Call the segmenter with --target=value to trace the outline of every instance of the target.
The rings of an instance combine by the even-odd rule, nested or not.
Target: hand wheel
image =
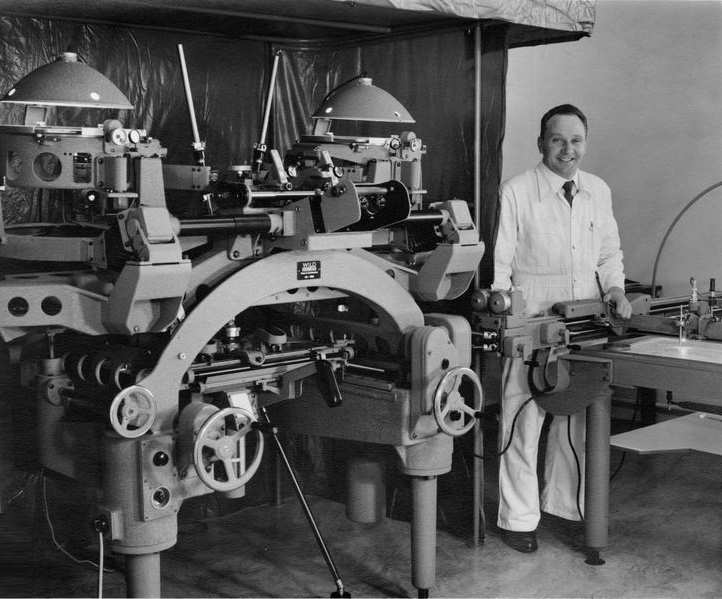
[[[156,406],[151,391],[139,385],[133,385],[122,390],[116,395],[111,403],[109,411],[110,422],[114,430],[120,435],[126,438],[136,438],[142,436],[151,428],[156,416]]]
[[[199,429],[194,445],[193,454],[193,461],[199,477],[207,486],[217,491],[232,491],[247,483],[253,477],[260,464],[265,440],[260,430],[252,427],[257,418],[248,410],[237,407],[229,407],[220,410],[210,416]],[[255,432],[255,445],[252,450],[253,454],[250,460],[246,459],[246,436],[251,432]]]
[[[434,413],[439,429],[452,436],[462,436],[474,427],[481,408],[483,393],[480,381],[477,375],[472,369],[464,367],[457,367],[448,371],[441,380],[435,392],[433,405]],[[460,393],[461,382],[466,378],[471,382],[473,391],[473,400],[470,404]]]

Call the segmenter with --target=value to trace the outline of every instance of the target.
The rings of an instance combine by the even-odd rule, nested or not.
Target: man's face
[[[575,115],[558,114],[554,116],[547,122],[544,135],[538,139],[538,147],[543,156],[543,163],[551,170],[565,179],[571,179],[576,172],[586,152],[586,132],[583,122]]]

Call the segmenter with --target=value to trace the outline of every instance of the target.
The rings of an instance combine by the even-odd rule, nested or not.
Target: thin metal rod
[[[485,492],[484,475],[483,452],[483,432],[480,418],[478,418],[473,431],[474,436],[473,475],[473,540],[474,547],[479,547],[479,542],[485,538],[486,524],[484,509],[484,498]]]
[[[443,223],[444,219],[443,213],[439,211],[429,210],[425,210],[421,211],[417,211],[411,212],[409,216],[403,221],[404,223],[421,222],[427,222],[437,224]]]
[[[264,113],[259,145],[264,145],[266,140],[268,124],[269,122],[272,103],[275,90],[275,82],[277,74],[278,65],[281,54],[281,52],[277,51],[274,56],[268,91]]]
[[[249,193],[250,199],[277,198],[290,198],[311,196],[315,194],[315,190],[293,190],[291,191],[250,191]]]
[[[187,104],[190,116],[193,136],[194,144],[201,144],[200,140],[195,113],[194,103],[192,97],[190,85],[182,43],[177,45],[184,87],[186,96]]]
[[[479,232],[481,228],[481,117],[481,88],[482,84],[481,71],[481,24],[477,22],[474,28],[474,88],[475,92],[474,97],[474,170],[473,191],[474,213],[474,224]],[[475,290],[480,288],[480,273],[478,267],[475,273],[473,285]]]
[[[271,218],[267,215],[260,214],[258,215],[247,215],[235,217],[222,217],[190,219],[184,219],[180,221],[180,235],[184,236],[220,233],[224,232],[241,234],[256,233],[268,233],[271,229]]]
[[[336,567],[315,520],[309,505],[306,500],[302,490],[288,458],[278,437],[276,429],[272,426],[266,408],[262,406],[261,411],[274,441],[278,453],[292,482],[294,489],[308,521],[318,545],[337,586],[340,595],[343,596],[343,585]]]
[[[482,83],[481,72],[481,25],[478,21],[474,27],[474,154],[473,187],[474,221],[477,230],[481,232],[481,87]],[[474,430],[474,451],[472,475],[473,493],[473,540],[474,546],[479,546],[480,536],[484,539],[486,526],[484,508],[483,434],[480,417],[476,423]],[[474,355],[474,370],[481,378],[482,362],[481,354],[477,351]],[[473,278],[473,289],[478,290],[481,286],[480,267],[477,267]]]

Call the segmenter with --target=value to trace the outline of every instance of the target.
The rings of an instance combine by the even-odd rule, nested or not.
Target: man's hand
[[[624,290],[619,287],[611,287],[607,292],[603,298],[604,302],[610,302],[614,307],[616,314],[623,319],[629,319],[632,314],[632,308],[630,303],[625,296]]]

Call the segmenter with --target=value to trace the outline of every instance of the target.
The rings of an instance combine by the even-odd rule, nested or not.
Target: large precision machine
[[[655,298],[645,293],[627,293],[634,312],[629,320],[619,319],[600,298],[556,303],[548,314],[528,315],[521,290],[477,290],[472,297],[472,320],[477,349],[523,360],[529,367],[529,384],[533,399],[553,415],[567,415],[585,409],[587,422],[584,515],[587,564],[604,564],[599,552],[606,547],[608,534],[609,446],[642,453],[694,450],[722,455],[722,419],[718,416],[722,403],[720,380],[722,369],[722,319],[714,279],[710,281],[709,292],[699,293],[695,279],[691,279],[689,297]],[[693,412],[686,416],[610,437],[611,401],[613,385],[653,392],[666,390],[668,399],[675,394],[695,398],[699,403],[689,402]]]
[[[364,77],[342,87],[326,99],[314,135],[302,139],[284,155],[265,146],[269,93],[263,131],[253,163],[217,171],[206,165],[205,146],[198,138],[183,54],[179,47],[194,133],[192,164],[167,164],[165,147],[147,133],[110,118],[97,127],[57,126],[46,121],[58,106],[130,110],[130,103],[114,84],[69,53],[23,78],[1,101],[26,105],[24,124],[0,126],[0,170],[8,189],[40,189],[60,207],[60,221],[0,225],[0,333],[9,350],[18,385],[34,391],[39,460],[43,467],[101,490],[95,525],[125,558],[128,596],[160,596],[160,552],[176,544],[178,512],[185,499],[215,492],[239,498],[262,461],[267,436],[282,450],[277,429],[394,446],[402,472],[412,478],[412,583],[424,596],[435,580],[436,477],[450,470],[454,438],[474,428],[481,405],[481,385],[471,369],[471,326],[460,316],[422,313],[418,303],[456,298],[468,288],[484,250],[465,201],[422,202],[420,159],[426,148],[411,131],[379,138],[341,137],[330,132],[329,120],[346,118],[411,123],[407,110]],[[347,593],[314,523],[314,527],[340,597]],[[352,112],[370,104],[374,114]]]

